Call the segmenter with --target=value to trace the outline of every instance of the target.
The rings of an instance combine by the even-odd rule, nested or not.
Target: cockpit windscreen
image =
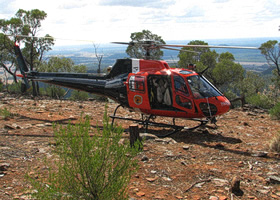
[[[218,96],[222,96],[222,93],[217,89],[209,82],[202,76],[197,75],[195,76],[191,76],[187,77],[187,80],[188,82],[194,97],[197,99],[213,97]]]

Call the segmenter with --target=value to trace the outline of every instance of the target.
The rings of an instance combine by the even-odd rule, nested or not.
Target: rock
[[[225,196],[219,196],[219,200],[226,200],[229,199]]]
[[[137,192],[136,195],[139,197],[145,196],[145,193],[140,191],[141,192]]]
[[[46,123],[43,125],[48,126],[52,126],[52,123]]]
[[[170,181],[168,182],[172,181],[172,179],[168,177],[163,177],[161,178],[165,181]]]
[[[219,197],[214,196],[210,196],[209,200],[219,200]]]
[[[182,147],[184,151],[185,150],[189,150],[190,148],[190,147],[186,145]]]
[[[34,126],[39,127],[45,127],[45,124],[37,124]]]
[[[248,196],[248,199],[256,199],[256,197],[254,196]]]
[[[268,172],[267,175],[270,176],[277,176],[279,174],[276,172]]]
[[[156,137],[155,142],[161,142],[165,144],[176,144],[177,143],[174,139],[170,138],[157,138]]]
[[[267,157],[268,152],[256,151],[258,152],[253,152],[251,155],[251,156],[256,157]]]
[[[187,166],[187,163],[186,162],[182,160],[181,163],[183,165]]]
[[[8,124],[5,124],[4,127],[6,129],[12,130],[17,129],[13,126]]]
[[[280,177],[276,176],[271,176],[269,177],[267,182],[271,184],[280,184]]]
[[[0,163],[0,171],[8,171],[6,170],[10,167],[10,163]]]
[[[243,194],[243,192],[240,188],[240,180],[239,178],[235,176],[235,178],[234,176],[231,182],[231,186],[230,191],[231,192],[237,196],[242,196]]]
[[[214,178],[213,180],[212,178],[212,182],[216,185],[215,186],[219,187],[223,187],[229,185],[229,181],[225,179]]]
[[[271,191],[263,189],[258,189],[257,191],[262,194],[268,195],[267,194]]]
[[[45,111],[40,110],[35,113],[44,113]]]
[[[27,142],[22,145],[32,145],[36,143],[36,141],[27,141]]]
[[[152,178],[146,178],[147,181],[152,182],[153,182],[158,179],[158,177],[154,177]]]
[[[207,182],[203,182],[195,184],[195,186],[193,187],[200,188]]]
[[[155,140],[157,137],[158,139],[158,137],[152,134],[146,133],[140,133],[140,137],[145,139],[146,140]]]
[[[149,159],[145,154],[141,159],[141,161],[148,161]]]
[[[11,125],[16,129],[22,129],[24,128],[14,123]]]

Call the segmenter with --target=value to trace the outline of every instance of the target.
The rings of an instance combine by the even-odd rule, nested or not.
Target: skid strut
[[[139,124],[143,125],[145,128],[146,132],[148,132],[148,127],[149,125],[152,126],[169,128],[173,128],[174,130],[166,134],[162,135],[156,135],[159,137],[166,137],[176,133],[184,129],[185,130],[193,130],[197,128],[205,126],[209,121],[209,120],[194,119],[190,119],[188,120],[196,121],[200,122],[200,124],[196,126],[189,128],[184,127],[186,126],[181,126],[175,125],[175,118],[173,118],[173,125],[164,123],[160,123],[151,121],[155,116],[153,115],[149,115],[145,120],[143,114],[142,116],[142,120],[140,119],[127,118],[125,117],[116,116],[116,113],[119,107],[121,107],[121,105],[118,105],[115,110],[113,115],[109,116],[112,118],[112,126],[113,124],[115,119],[126,120],[136,122]]]

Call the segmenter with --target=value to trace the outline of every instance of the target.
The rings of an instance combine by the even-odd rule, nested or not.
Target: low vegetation
[[[3,108],[5,109],[0,109],[0,116],[4,117],[2,118],[6,120],[7,119],[13,115],[10,113],[11,112],[6,109],[8,108]]]
[[[280,117],[280,102],[278,102],[274,107],[269,110],[271,111],[269,111],[271,116],[273,117],[271,118],[278,119],[279,121]]]
[[[247,103],[248,103],[254,106],[265,109],[269,109],[273,107],[273,103],[271,99],[267,96],[263,94],[256,94],[251,96],[250,96],[246,98]]]
[[[72,91],[70,99],[76,101],[76,100],[79,101],[83,101],[88,100],[89,96],[89,94],[87,92],[74,90],[75,91]]]
[[[278,134],[273,137],[269,144],[269,146],[270,150],[280,153],[280,131]]]
[[[58,157],[53,168],[50,168],[48,180],[28,178],[37,192],[32,195],[38,199],[93,199],[97,200],[102,199],[111,199],[120,200],[127,199],[127,185],[133,172],[137,169],[137,163],[134,157],[138,152],[137,148],[131,148],[129,143],[121,141],[123,130],[121,127],[111,126],[105,110],[103,121],[102,133],[98,128],[97,133],[93,133],[91,127],[89,118],[85,117],[79,124],[75,125],[70,124],[66,127],[55,125],[54,127],[56,147],[54,152]]]

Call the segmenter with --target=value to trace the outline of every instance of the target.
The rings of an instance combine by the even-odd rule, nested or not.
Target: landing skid
[[[173,118],[173,125],[169,124],[154,122],[150,120],[155,118],[155,116],[153,115],[151,115],[145,119],[144,118],[143,114],[142,116],[142,120],[140,119],[127,118],[125,117],[116,116],[116,113],[119,107],[121,107],[121,105],[118,105],[115,110],[113,115],[109,116],[112,118],[112,125],[114,124],[114,120],[116,119],[132,121],[144,126],[146,130],[147,133],[148,131],[148,126],[162,127],[175,129],[174,130],[166,134],[162,135],[156,135],[159,137],[163,138],[169,136],[178,132],[182,130],[188,130],[190,131],[206,125],[209,121],[210,120],[204,120],[198,119],[192,118],[194,119],[187,119],[189,120],[196,121],[200,122],[200,124],[196,126],[189,128],[182,126],[175,125],[175,118]]]

